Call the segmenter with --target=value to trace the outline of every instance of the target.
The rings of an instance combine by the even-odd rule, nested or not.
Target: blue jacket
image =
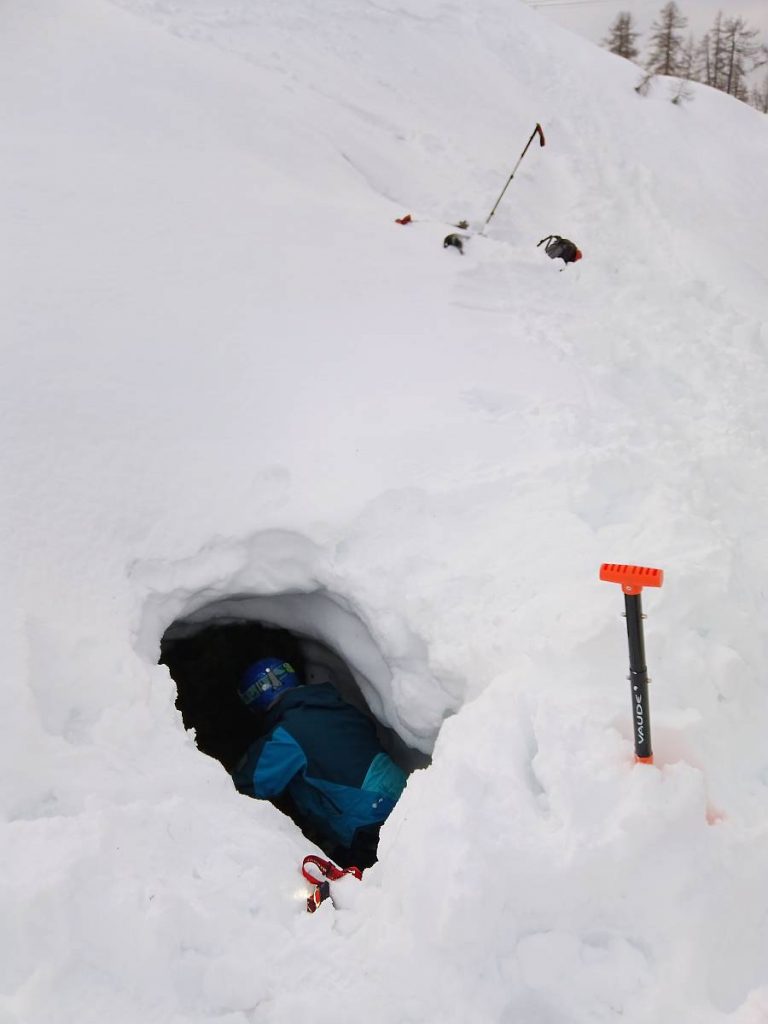
[[[242,792],[253,797],[271,799],[287,792],[301,817],[330,842],[349,848],[358,828],[382,824],[392,810],[405,785],[406,775],[383,751],[378,741],[374,725],[368,718],[341,698],[331,683],[304,685],[287,691],[266,715],[266,734],[250,746],[233,775],[236,787]]]

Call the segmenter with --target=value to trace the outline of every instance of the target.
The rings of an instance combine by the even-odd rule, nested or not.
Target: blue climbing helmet
[[[287,690],[300,685],[298,677],[294,669],[289,663],[278,658],[264,658],[250,665],[241,678],[238,688],[238,694],[245,705],[252,711],[265,710],[281,695]]]

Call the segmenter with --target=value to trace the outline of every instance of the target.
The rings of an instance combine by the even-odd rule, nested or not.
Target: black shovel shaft
[[[632,595],[624,593],[630,664],[630,677],[635,750],[636,758],[644,760],[650,759],[652,755],[648,690],[648,676],[646,668],[641,595],[637,594]]]
[[[516,163],[508,179],[486,221],[483,228],[484,231],[494,214],[526,153],[537,134],[539,135],[543,146],[543,135],[541,127],[538,122]]]

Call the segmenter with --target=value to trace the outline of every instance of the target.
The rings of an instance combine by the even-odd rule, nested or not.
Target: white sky
[[[536,8],[560,25],[598,42],[605,36],[611,23],[619,12],[628,11],[633,15],[638,28],[643,34],[639,42],[643,52],[650,26],[666,0],[526,0],[529,6]],[[763,42],[768,43],[768,0],[677,0],[679,8],[688,21],[688,28],[698,39],[709,29],[719,9],[727,17],[741,15],[753,27],[761,29]]]

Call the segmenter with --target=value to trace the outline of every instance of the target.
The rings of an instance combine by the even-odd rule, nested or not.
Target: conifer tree
[[[640,54],[635,43],[640,34],[635,30],[632,15],[628,12],[620,12],[611,26],[608,34],[602,44],[612,52],[629,60],[633,60]]]
[[[768,114],[768,75],[766,75],[761,86],[754,86],[750,98],[751,104],[757,109]]]
[[[697,60],[697,49],[694,36],[690,34],[687,39],[680,47],[678,75],[682,78],[689,81],[698,81]]]
[[[647,70],[653,74],[668,75],[675,75],[679,73],[681,64],[681,53],[683,42],[681,31],[687,24],[687,19],[683,16],[674,0],[670,0],[660,11],[658,19],[651,27],[651,51],[646,64]]]
[[[742,17],[726,19],[724,29],[724,83],[720,86],[725,92],[742,100],[747,100],[749,96],[747,81],[749,74],[768,60],[768,51],[756,40],[760,30],[750,28]]]
[[[706,35],[708,49],[707,60],[707,73],[704,79],[705,83],[715,88],[722,90],[725,79],[725,37],[722,12],[718,12],[712,30]]]
[[[749,99],[748,75],[768,60],[768,50],[757,42],[758,30],[750,28],[742,17],[725,19],[719,11],[711,30],[706,34],[699,47],[697,64],[698,76],[704,83],[742,99]]]
[[[714,75],[712,63],[713,44],[711,32],[707,32],[699,43],[696,53],[696,74],[697,80],[707,85],[713,86],[713,81]]]
[[[681,47],[678,73],[680,81],[673,90],[672,102],[677,105],[681,105],[694,97],[690,85],[691,80],[697,80],[696,61],[696,45],[693,35],[689,35],[688,39]]]

